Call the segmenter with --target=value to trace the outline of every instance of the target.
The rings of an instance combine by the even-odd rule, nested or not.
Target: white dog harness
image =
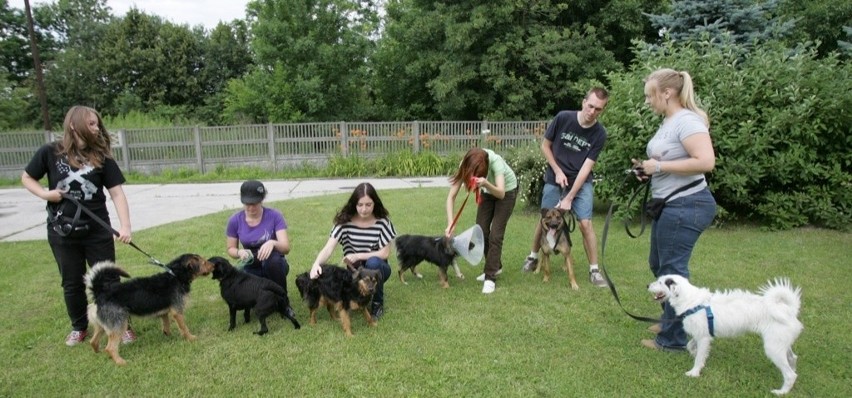
[[[686,311],[678,317],[683,319],[702,310],[702,308],[705,312],[707,317],[709,333],[711,337],[715,337],[714,330],[714,316],[710,306],[699,305]]]

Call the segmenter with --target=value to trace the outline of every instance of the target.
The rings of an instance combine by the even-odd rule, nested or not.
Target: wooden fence
[[[390,153],[409,150],[414,152],[429,151],[440,154],[463,152],[474,146],[488,147],[499,152],[514,147],[533,143],[544,134],[548,121],[440,121],[436,122],[404,121],[400,122],[338,122],[199,127],[176,127],[120,130],[112,132],[114,155],[124,172],[154,173],[169,169],[189,169],[203,173],[220,166],[251,166],[274,170],[297,167],[307,164],[324,165],[332,155],[374,157]],[[21,132],[17,133],[0,133],[0,175],[7,178],[18,177],[38,147],[61,136],[61,132]]]

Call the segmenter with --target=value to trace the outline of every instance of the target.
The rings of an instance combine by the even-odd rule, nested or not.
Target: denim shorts
[[[572,211],[576,216],[578,220],[592,219],[593,205],[593,185],[591,181],[586,181],[582,186],[572,203]],[[558,185],[548,184],[546,183],[543,189],[541,204],[542,209],[554,208],[563,196],[562,190]],[[566,188],[566,194],[570,188]]]

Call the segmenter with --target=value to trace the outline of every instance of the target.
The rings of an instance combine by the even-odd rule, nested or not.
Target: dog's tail
[[[801,301],[801,288],[793,286],[789,280],[785,278],[777,278],[773,281],[770,281],[759,290],[760,293],[766,301],[772,304],[768,306],[771,316],[779,321],[797,318],[800,309]]]
[[[110,290],[112,285],[119,283],[121,277],[130,277],[130,275],[110,261],[102,261],[95,264],[89,272],[85,275],[84,279],[87,289],[87,293],[91,301],[96,302],[98,297],[102,295],[106,291]]]

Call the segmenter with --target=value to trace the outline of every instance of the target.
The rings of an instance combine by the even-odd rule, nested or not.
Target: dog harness
[[[686,311],[678,317],[683,319],[702,310],[702,308],[705,312],[707,317],[709,333],[711,337],[715,337],[714,330],[714,316],[710,306],[699,305]]]

